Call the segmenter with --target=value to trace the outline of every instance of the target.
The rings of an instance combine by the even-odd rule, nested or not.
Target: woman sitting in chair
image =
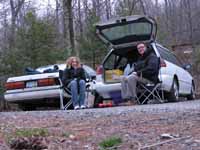
[[[84,103],[85,99],[86,83],[85,81],[86,79],[84,70],[81,65],[80,60],[78,57],[71,57],[66,60],[66,68],[64,71],[62,80],[65,86],[69,87],[71,91],[72,100],[73,104],[75,110],[80,109],[84,109],[85,107]]]

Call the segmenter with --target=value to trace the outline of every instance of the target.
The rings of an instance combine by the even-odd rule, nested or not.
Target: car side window
[[[169,52],[169,51],[164,49],[164,48],[157,46],[157,48],[162,58],[170,62],[179,66],[182,64],[177,60],[177,59],[173,53]]]
[[[157,48],[162,58],[168,61],[169,61],[169,58],[167,57],[169,57],[165,50],[162,48],[158,46],[157,47]]]
[[[177,65],[180,66],[181,64],[177,59],[175,55],[173,54],[171,54],[171,58],[170,56],[172,62]]]

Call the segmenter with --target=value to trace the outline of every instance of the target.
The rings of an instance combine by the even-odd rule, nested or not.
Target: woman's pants
[[[75,79],[70,82],[70,86],[72,97],[73,106],[76,107],[74,106],[79,106],[84,105],[85,98],[86,84],[84,80],[77,80]]]

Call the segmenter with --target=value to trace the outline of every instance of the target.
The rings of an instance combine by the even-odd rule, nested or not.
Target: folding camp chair
[[[150,81],[144,82],[139,81],[137,87],[137,100],[139,104],[150,103],[163,103],[164,101],[164,96],[163,91],[161,86],[162,82],[158,81],[160,82],[154,83]]]
[[[64,85],[62,81],[63,72],[64,72],[63,70],[59,70],[59,76],[60,90],[59,95],[60,93],[60,109],[62,110],[66,110],[72,105],[71,92],[69,88],[65,86]]]
[[[59,74],[60,90],[60,109],[62,110],[66,110],[70,107],[72,106],[72,101],[71,92],[69,88],[70,87],[64,86],[64,85],[62,81],[63,72],[64,72],[63,70],[59,70]],[[86,83],[86,99],[88,99],[89,95],[89,93],[92,93],[93,91],[90,84],[89,83],[90,80],[87,80]]]
[[[139,80],[137,83],[137,100],[139,104],[150,103],[163,103],[164,101],[164,95],[162,87],[162,81],[163,80],[159,79],[159,74],[161,79],[160,70],[160,58],[158,58],[158,65],[159,63],[158,67],[159,67],[158,69],[159,71],[157,75],[156,74],[157,78],[157,82],[155,83],[146,79]]]

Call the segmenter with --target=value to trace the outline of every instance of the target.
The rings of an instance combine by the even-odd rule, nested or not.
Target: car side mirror
[[[191,70],[192,66],[191,64],[186,64],[182,66],[184,67],[183,68],[186,70]]]

